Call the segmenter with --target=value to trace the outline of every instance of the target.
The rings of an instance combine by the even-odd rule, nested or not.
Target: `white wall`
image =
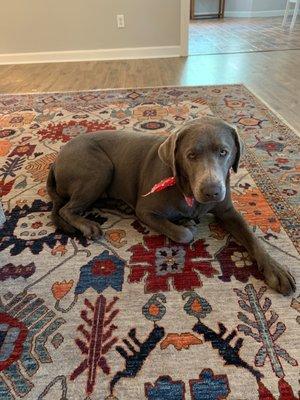
[[[81,50],[144,47],[175,46],[180,44],[180,0],[26,0],[0,0],[0,53],[18,53]],[[116,29],[116,14],[124,14],[126,26],[124,29]]]
[[[253,17],[263,16],[282,15],[285,9],[286,5],[286,0],[226,0],[225,16],[248,17],[255,16]],[[217,12],[218,8],[219,0],[196,0],[195,9],[197,14],[203,14],[213,12]]]
[[[253,0],[227,0],[226,3],[226,11],[251,11],[252,7],[252,4]],[[265,0],[261,0],[259,1],[263,1]]]
[[[285,10],[286,6],[286,0],[253,0],[253,4],[252,9],[254,11],[260,11],[279,10]]]

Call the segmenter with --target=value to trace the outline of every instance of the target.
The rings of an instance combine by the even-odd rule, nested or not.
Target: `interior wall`
[[[286,0],[262,0],[264,1],[258,0],[253,0],[253,4],[252,9],[254,11],[260,11],[279,10],[285,10],[286,6]]]
[[[286,4],[286,0],[226,0],[226,12],[249,12],[270,11],[274,10],[276,11],[281,10],[285,10]],[[196,0],[195,5],[195,9],[197,14],[205,13],[216,12],[218,9],[219,0]]]
[[[11,53],[41,52],[58,51],[104,49],[144,47],[175,46],[180,44],[180,0],[77,0],[32,0],[28,1],[12,0],[0,0],[1,13],[0,34],[0,54]],[[117,29],[116,14],[125,14],[125,28]]]

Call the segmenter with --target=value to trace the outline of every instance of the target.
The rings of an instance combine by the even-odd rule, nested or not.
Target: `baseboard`
[[[266,11],[225,11],[224,17],[240,18],[244,18],[259,17],[272,17],[283,16],[285,11],[286,10],[270,10]]]
[[[85,50],[64,51],[42,52],[22,53],[0,54],[0,65],[11,64],[49,63],[54,62],[66,62],[87,61],[110,60],[139,59],[150,58],[159,58],[180,57],[180,46],[161,46],[159,47],[145,47],[129,48],[107,49]]]

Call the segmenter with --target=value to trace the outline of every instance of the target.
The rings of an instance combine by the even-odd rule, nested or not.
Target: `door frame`
[[[190,0],[180,0],[180,56],[184,57],[188,56],[189,31],[190,13]]]

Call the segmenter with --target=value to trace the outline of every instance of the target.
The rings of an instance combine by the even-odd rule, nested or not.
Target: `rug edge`
[[[238,83],[220,84],[196,85],[169,85],[147,86],[128,87],[106,88],[87,89],[73,90],[67,90],[45,91],[37,91],[29,92],[13,93],[15,92],[7,93],[0,93],[0,97],[3,96],[27,96],[31,95],[52,94],[70,94],[82,92],[89,93],[89,92],[106,91],[106,92],[113,91],[139,90],[161,89],[180,88],[188,89],[206,87],[238,86],[244,87],[246,88],[245,84],[241,82],[236,82]]]
[[[300,132],[294,127],[278,112],[271,106],[259,95],[255,91],[248,87],[248,85],[244,84],[241,85],[260,102],[270,110],[270,111],[276,118],[281,120],[292,132],[296,134],[299,139],[300,137]]]

